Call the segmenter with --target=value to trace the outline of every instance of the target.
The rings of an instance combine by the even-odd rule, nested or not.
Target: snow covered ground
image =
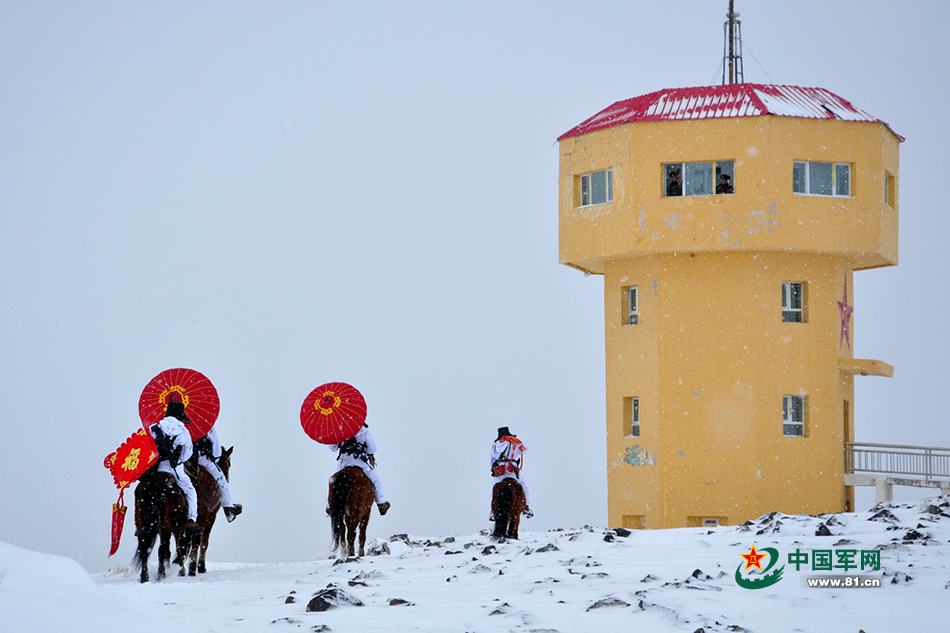
[[[950,630],[950,497],[938,497],[910,504],[882,504],[862,513],[813,516],[770,514],[743,526],[624,532],[589,527],[522,533],[519,540],[494,545],[484,533],[468,536],[427,538],[399,535],[371,542],[374,555],[343,561],[324,554],[309,561],[253,565],[210,562],[208,573],[195,578],[173,576],[142,585],[126,567],[91,577],[74,561],[0,543],[0,627],[5,632],[124,630],[139,632],[326,631],[337,633],[375,631],[489,632],[506,631],[574,633],[613,630],[712,632],[727,631],[898,632]],[[880,587],[808,588],[807,578],[854,578],[880,580]],[[744,567],[753,544],[760,555],[769,547],[779,555],[770,572],[768,557],[761,560],[762,573]],[[779,580],[762,589],[744,589],[735,578],[761,579],[785,565]],[[868,559],[880,556],[880,570],[859,569],[863,551]],[[832,570],[811,569],[816,550],[820,563],[828,561]],[[308,611],[309,604],[333,605],[325,611]],[[808,563],[795,565],[790,557],[808,555]],[[834,569],[853,562],[858,568]],[[323,600],[313,598],[330,587]]]

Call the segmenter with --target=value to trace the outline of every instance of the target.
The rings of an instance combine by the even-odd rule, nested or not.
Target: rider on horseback
[[[349,466],[357,466],[363,470],[372,482],[375,490],[375,499],[381,516],[388,512],[391,505],[384,497],[380,478],[375,469],[375,455],[377,448],[375,441],[368,429],[368,425],[364,423],[363,427],[353,437],[338,444],[329,445],[330,451],[339,451],[336,473]],[[333,486],[335,479],[335,475],[330,478],[329,487],[328,506],[327,511],[329,515],[329,499],[332,495]]]
[[[506,478],[513,478],[520,484],[524,492],[527,505],[523,513],[528,518],[535,516],[530,508],[530,494],[527,486],[521,476],[522,456],[526,449],[521,441],[509,431],[508,427],[499,427],[498,436],[491,448],[491,466],[494,483],[498,483]],[[489,519],[494,521],[494,515]]]
[[[243,511],[242,504],[234,504],[232,499],[228,481],[218,464],[222,454],[222,449],[214,428],[212,427],[206,435],[193,444],[198,456],[198,464],[211,474],[218,486],[222,505],[227,522],[231,522]]]
[[[150,427],[149,431],[156,443],[159,454],[158,471],[171,474],[186,498],[188,510],[188,517],[185,528],[191,534],[201,530],[196,524],[197,512],[197,493],[191,480],[185,472],[184,465],[193,455],[193,446],[190,433],[184,424],[191,424],[185,412],[185,405],[180,400],[170,400],[167,405],[165,417]]]

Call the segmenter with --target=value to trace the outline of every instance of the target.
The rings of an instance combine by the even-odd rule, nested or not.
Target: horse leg
[[[184,541],[185,537],[176,533],[174,534],[175,540],[175,557],[173,563],[177,563],[179,566],[178,576],[185,576],[185,569],[187,565],[187,545]]]
[[[203,532],[198,548],[197,571],[200,575],[206,573],[206,554],[208,543],[208,537],[207,532]]]
[[[205,526],[203,526],[199,547],[197,571],[201,574],[206,573],[206,554],[209,542],[210,534],[212,528],[214,524],[214,516],[212,516]]]
[[[198,554],[200,546],[200,535],[193,536],[189,544],[189,566],[188,575],[193,577],[197,575],[198,563]]]
[[[169,565],[177,563],[180,567],[177,576],[185,576],[185,571],[187,548],[186,537],[173,519],[170,518],[163,534],[162,540],[165,553],[165,560]],[[171,540],[174,535],[175,542],[175,556],[174,561],[170,561],[171,557]]]
[[[349,514],[345,516],[347,548],[349,558],[355,556],[356,536],[358,522],[356,518]]]
[[[513,539],[517,540],[520,523],[521,514],[525,506],[523,492],[519,484],[511,484],[511,504],[507,532],[507,537]]]
[[[137,555],[140,567],[140,583],[146,583],[149,581],[148,562],[151,547],[149,538],[143,536],[145,531],[142,526],[137,529],[139,536]],[[150,541],[154,543],[154,538]]]
[[[187,565],[187,575],[192,577],[196,575],[197,571],[197,563],[196,559],[197,551],[197,543],[200,535],[195,534],[186,534],[184,538],[184,549],[182,554],[184,563],[183,562],[182,571],[184,576],[184,569]]]
[[[136,535],[138,540],[135,561],[139,567],[141,584],[149,581],[149,575],[148,564],[150,555],[155,546],[161,526],[162,512],[161,508],[164,501],[164,490],[157,471],[151,469],[142,478],[135,490],[135,509]]]
[[[143,517],[142,506],[144,502],[140,497],[140,490],[137,488],[135,492],[135,504],[134,508],[135,530],[135,535],[137,538],[137,546],[133,566],[136,561],[140,569],[140,583],[145,583],[149,581],[148,566],[148,559],[151,548],[145,535],[145,526]]]
[[[521,516],[527,505],[525,495],[522,487],[519,484],[512,489],[512,506],[511,521],[509,526],[510,538],[519,539],[518,535],[520,524]]]
[[[367,510],[359,522],[359,556],[361,557],[365,556],[364,552],[366,537],[366,533],[371,513],[372,512]]]
[[[493,490],[493,507],[495,519],[493,532],[491,536],[492,540],[499,542],[504,541],[508,533],[508,528],[509,516],[511,509],[511,499],[510,490],[504,482],[497,483]]]
[[[170,534],[163,528],[160,532],[160,541],[158,553],[158,577],[160,580],[166,578],[166,564],[168,564],[170,559]]]
[[[508,533],[508,537],[517,540],[518,538],[518,532],[520,524],[520,514],[512,512],[514,516],[509,518]]]

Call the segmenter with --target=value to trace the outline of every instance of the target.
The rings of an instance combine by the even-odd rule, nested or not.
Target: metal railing
[[[865,472],[916,476],[929,480],[937,477],[950,479],[950,449],[944,448],[898,445],[847,442],[845,446],[845,465],[846,473]]]

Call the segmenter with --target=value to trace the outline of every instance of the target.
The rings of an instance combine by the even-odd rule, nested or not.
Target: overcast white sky
[[[137,399],[149,378],[169,367],[197,368],[213,381],[222,399],[218,430],[225,445],[235,444],[231,485],[246,514],[216,528],[210,557],[233,562],[299,560],[324,551],[330,534],[323,501],[335,457],[300,429],[298,408],[313,387],[336,379],[356,385],[366,397],[383,480],[394,510],[370,521],[372,536],[470,534],[488,525],[487,451],[499,425],[508,425],[528,446],[526,469],[536,515],[527,529],[606,524],[602,281],[557,264],[557,136],[615,101],[664,88],[719,83],[725,2],[332,2],[28,2],[0,3],[0,333],[0,541],[70,557],[95,572],[130,560],[134,538],[128,525],[119,554],[107,559],[111,506],[118,494],[101,460],[138,428]],[[946,162],[950,5],[944,2],[737,0],[745,40],[745,81],[824,87],[888,122],[902,136],[900,267],[858,273],[855,278],[855,356],[893,363],[895,378],[857,378],[856,440],[950,447],[945,407],[948,299]]]

